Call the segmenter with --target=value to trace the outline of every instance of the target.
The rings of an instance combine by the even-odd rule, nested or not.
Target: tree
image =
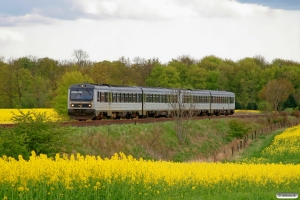
[[[278,80],[273,80],[269,81],[265,87],[261,90],[260,94],[261,98],[265,99],[266,101],[272,105],[273,109],[273,110],[278,111],[280,103],[283,103],[293,91],[293,85],[288,81],[284,79],[280,79]]]
[[[183,143],[187,141],[187,139],[189,128],[191,124],[191,119],[195,112],[196,107],[197,103],[193,103],[193,97],[190,90],[186,90],[174,89],[171,92],[168,103],[170,114],[174,119],[174,127],[179,141]]]
[[[54,99],[53,100],[52,104],[53,108],[57,111],[58,115],[59,113],[62,117],[66,117],[68,108],[67,106],[68,90],[69,86],[73,84],[85,82],[92,82],[92,79],[85,75],[82,75],[82,73],[77,71],[73,72],[66,72],[58,82],[57,86],[56,95]]]
[[[158,87],[162,86],[162,82],[161,84],[162,79],[161,77],[165,69],[165,67],[160,64],[156,64],[151,71],[151,72],[147,78],[146,80],[146,84],[147,86]]]
[[[74,50],[73,55],[75,57],[77,65],[82,68],[87,65],[88,65],[88,60],[87,60],[89,57],[89,55],[84,51],[80,49],[78,50]]]
[[[206,88],[206,84],[207,74],[208,74],[206,70],[205,69],[200,67],[196,65],[192,65],[189,70],[187,74],[189,82],[190,85],[195,89],[202,89]]]
[[[288,98],[283,104],[283,109],[290,108],[296,108],[298,105],[293,94],[290,94]]]
[[[1,107],[6,108],[13,108],[14,106],[14,102],[16,94],[15,94],[13,86],[13,82],[12,78],[13,76],[11,72],[10,67],[7,65],[3,65],[0,69],[0,78],[1,82],[0,87],[0,103]]]

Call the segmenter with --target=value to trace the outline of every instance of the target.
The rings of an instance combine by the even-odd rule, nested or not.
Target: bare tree
[[[82,68],[86,66],[89,63],[87,59],[89,58],[89,55],[84,51],[80,49],[78,50],[74,50],[73,55],[75,57],[77,65]]]
[[[264,87],[260,93],[260,96],[264,99],[269,103],[270,103],[275,111],[278,111],[280,103],[284,102],[293,91],[293,87],[292,83],[285,79],[282,79],[278,80],[273,80],[269,81],[265,87]]]
[[[170,94],[168,98],[169,106],[169,116],[173,117],[174,118],[174,122],[175,130],[177,134],[177,136],[180,142],[186,142],[187,137],[191,121],[191,119],[193,116],[195,112],[196,106],[197,104],[193,102],[193,98],[191,90],[187,90],[173,89]]]
[[[5,62],[5,57],[4,56],[0,56],[0,62],[4,62],[3,63]]]

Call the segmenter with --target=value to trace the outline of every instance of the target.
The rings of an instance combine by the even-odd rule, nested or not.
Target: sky
[[[80,49],[88,53],[90,61],[100,62],[104,60],[115,61],[123,57],[128,58],[132,60],[137,57],[147,59],[158,58],[162,63],[166,63],[181,56],[188,56],[194,59],[199,60],[206,56],[213,55],[221,58],[236,61],[248,57],[262,56],[269,62],[277,58],[300,62],[300,0],[83,0],[2,0],[0,8],[0,56],[6,60],[15,59],[26,56],[33,56],[39,58],[47,57],[57,60],[74,60],[73,52]]]

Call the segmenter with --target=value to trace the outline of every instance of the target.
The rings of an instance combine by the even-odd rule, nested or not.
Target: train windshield
[[[72,89],[70,92],[70,100],[79,101],[85,100],[87,101],[91,101],[93,98],[93,90],[91,89]]]

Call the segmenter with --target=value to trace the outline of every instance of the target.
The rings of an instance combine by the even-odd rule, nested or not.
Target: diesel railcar
[[[85,83],[81,83],[71,85],[68,90],[68,115],[74,119],[81,120],[111,118],[115,119],[128,118],[162,117],[172,117],[172,114],[176,108],[172,105],[176,105],[183,104],[185,109],[192,109],[193,115],[230,115],[234,113],[235,107],[235,97],[234,93],[226,91],[201,90],[181,89],[154,88],[152,87],[125,86],[120,86],[103,84],[101,85]]]

